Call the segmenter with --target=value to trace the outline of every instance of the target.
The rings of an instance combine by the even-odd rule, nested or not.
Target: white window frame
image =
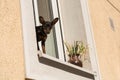
[[[35,24],[37,23],[38,26],[39,24],[39,22],[37,22],[35,23],[34,18],[34,12],[33,5],[34,5],[35,9],[37,9],[36,0],[32,1],[34,0],[21,0],[21,4],[22,20],[23,32],[24,46],[25,62],[26,74],[26,78],[34,79],[38,79],[39,80],[40,77],[41,79],[42,80],[42,78],[35,74],[31,73],[30,69],[31,69],[30,59],[30,55],[32,55],[33,63],[37,60],[36,58],[36,54],[40,52],[37,51],[36,36],[35,29]],[[58,32],[57,33],[56,35],[60,35],[61,36],[56,36],[57,41],[58,45],[59,44],[58,48],[59,46],[58,52],[60,60],[57,59],[49,56],[45,54],[40,53],[40,57],[44,59],[45,60],[50,60],[54,62],[56,62],[56,64],[62,64],[60,65],[71,67],[71,69],[76,69],[82,72],[86,72],[84,73],[89,76],[89,75],[93,75],[94,76],[94,80],[101,80],[100,77],[99,65],[96,63],[98,62],[95,46],[94,40],[93,33],[90,21],[89,14],[88,5],[87,0],[80,0],[82,8],[83,16],[85,27],[87,39],[87,41],[90,46],[90,53],[89,51],[90,55],[91,63],[93,71],[91,71],[75,66],[68,63],[64,62],[64,52],[62,48],[64,48],[61,46],[63,46],[61,42],[62,42],[61,32],[60,31],[60,26],[59,26],[60,24],[59,22],[55,25],[59,27],[54,27],[56,28],[54,29]],[[56,1],[57,0],[52,0],[52,7],[54,8],[53,11],[53,16],[54,18],[58,16],[58,14],[57,7],[54,6],[57,6]],[[35,14],[38,16],[37,12],[36,12],[37,10],[35,10]],[[39,18],[36,18],[36,21],[38,21],[37,19]],[[59,4],[59,0],[58,0],[58,4]],[[81,74],[80,72],[79,76]],[[34,3],[36,4],[32,4]],[[62,26],[62,23],[61,24]]]
[[[58,50],[57,52],[59,53],[57,53],[59,57],[60,60],[64,61],[64,54],[62,40],[60,26],[60,24],[59,19],[58,21],[55,25],[55,29],[56,37],[55,35],[56,39],[55,37],[57,44],[60,44],[56,46],[58,47],[57,51]],[[38,9],[37,0],[34,0],[34,8],[35,16],[36,26],[42,25],[39,23],[39,18]],[[57,7],[56,2],[55,0],[51,0],[52,5],[51,6],[53,9],[53,13],[52,11],[53,15],[53,18],[55,18],[59,16],[58,13],[56,5]]]

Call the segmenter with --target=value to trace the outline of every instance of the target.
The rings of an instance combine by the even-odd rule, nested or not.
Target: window
[[[50,35],[49,33],[47,39],[45,43],[47,44],[45,44],[46,46],[46,54],[57,58],[63,59],[64,57],[62,45],[62,41],[60,27],[60,21],[59,23],[60,19],[55,25],[50,33]],[[43,18],[47,21],[51,21],[56,17],[58,17],[58,13],[54,12],[56,13],[54,15],[53,10],[54,5],[52,4],[51,0],[39,0],[35,3],[37,4],[34,3],[35,6],[36,5],[35,13],[36,25],[37,26],[38,25],[39,27],[40,23],[38,17],[39,19],[39,16],[45,17]],[[39,46],[41,46],[40,44]]]
[[[23,30],[24,46],[25,59],[26,69],[26,78],[28,78],[38,80],[61,80],[66,80],[66,78],[70,80],[80,80],[78,79],[87,80],[100,80],[99,75],[98,65],[97,62],[95,48],[92,33],[89,17],[88,13],[87,2],[86,0],[75,0],[77,1],[69,0],[21,0],[22,21]],[[81,40],[85,42],[83,43],[89,44],[89,52],[87,55],[90,61],[85,62],[83,68],[70,64],[67,61],[67,57],[66,52],[64,48],[64,41],[69,41],[67,42],[71,43],[75,40]],[[59,17],[60,19],[54,27],[47,40],[46,45],[46,54],[43,54],[41,53],[37,50],[35,26],[39,26],[40,25],[38,17],[41,16],[45,17],[45,20],[50,20],[56,17]],[[40,57],[37,56],[37,54],[40,54]]]

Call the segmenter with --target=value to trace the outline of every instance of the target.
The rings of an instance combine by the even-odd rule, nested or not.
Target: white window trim
[[[101,80],[100,70],[98,62],[97,53],[95,43],[95,42],[94,38],[95,40],[94,36],[91,22],[90,17],[90,13],[88,7],[88,0],[80,0],[81,2],[81,4],[83,16],[85,27],[87,39],[87,41],[90,46],[89,55],[90,53],[90,60],[91,58],[90,62],[91,60],[92,70],[96,73],[95,80]]]
[[[42,80],[42,77],[39,77],[39,75],[32,74],[30,71],[30,62],[29,64],[30,59],[30,57],[29,59],[30,54],[34,54],[33,56],[34,60],[36,57],[35,53],[38,53],[37,48],[36,39],[35,39],[36,37],[35,30],[34,26],[35,27],[34,17],[33,8],[33,2],[29,0],[21,0],[21,4],[22,20],[23,31],[24,47],[25,59],[26,73],[26,77],[29,78],[33,79],[37,79],[41,78]],[[90,58],[92,62],[92,67],[94,72],[90,71],[84,69],[70,64],[65,62],[61,62],[63,61],[63,56],[65,55],[61,55],[60,59],[62,60],[59,60],[46,55],[42,54],[41,57],[42,58],[47,58],[53,61],[58,61],[56,62],[61,63],[65,66],[66,65],[77,69],[81,71],[83,71],[91,75],[91,74],[94,75],[98,75],[96,76],[95,76],[95,80],[100,80],[99,68],[97,62],[98,62],[96,52],[94,40],[93,35],[93,33],[89,17],[89,15],[87,1],[85,0],[80,0],[82,7],[82,12],[84,13],[83,16],[85,24],[86,31],[88,44],[92,45],[91,46],[90,53]],[[53,11],[54,16],[52,17],[54,17],[58,16],[57,9],[54,9],[54,13]],[[56,5],[56,0],[52,0],[53,6],[55,8],[54,6]],[[58,43],[61,38],[61,36],[57,38],[58,40],[57,39]],[[60,51],[59,55],[60,54],[64,52],[63,51],[59,50],[58,52]],[[61,28],[57,27],[55,29],[60,31],[59,29]],[[63,47],[62,46],[61,42],[59,47]],[[59,24],[56,24],[56,26],[59,26]],[[59,31],[58,36],[60,33]]]

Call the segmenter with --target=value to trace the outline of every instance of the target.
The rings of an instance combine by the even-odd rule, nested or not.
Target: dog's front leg
[[[39,45],[37,40],[37,50],[39,51],[40,50]]]
[[[46,53],[45,46],[45,41],[42,41],[42,45],[41,43],[42,47],[43,53]]]

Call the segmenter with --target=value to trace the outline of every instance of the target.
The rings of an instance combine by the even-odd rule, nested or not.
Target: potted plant
[[[71,45],[70,44],[66,42],[65,45],[67,49],[69,58],[68,62],[78,66],[83,67],[83,62],[82,64],[81,58],[85,53],[86,55],[87,46],[81,41],[74,41],[74,43],[75,44]]]

